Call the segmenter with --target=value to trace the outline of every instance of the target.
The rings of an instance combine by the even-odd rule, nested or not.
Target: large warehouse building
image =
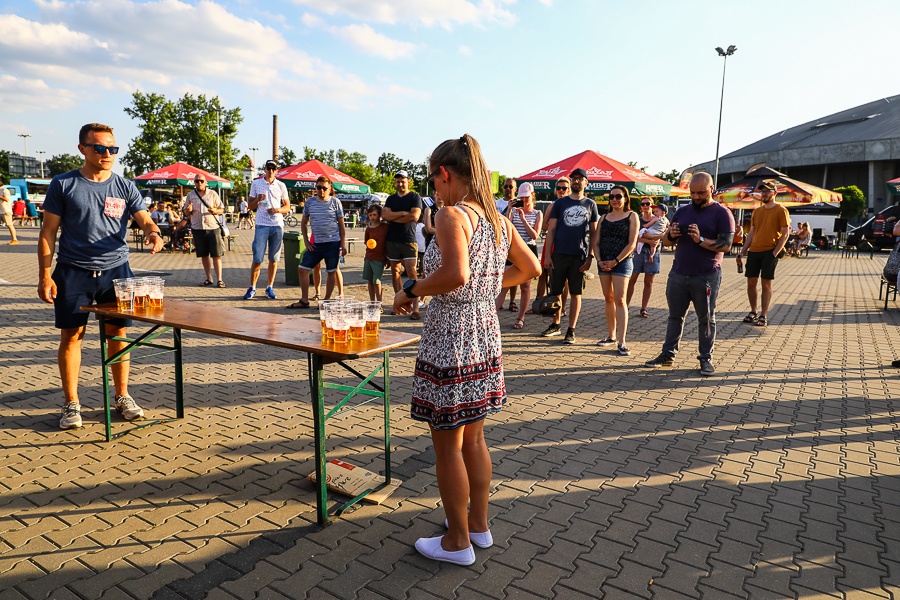
[[[869,208],[876,212],[899,201],[900,197],[895,189],[889,189],[885,182],[900,177],[900,95],[879,100],[781,131],[721,157],[719,164],[719,182],[730,182],[741,178],[749,167],[758,163],[764,163],[796,179],[829,189],[847,185],[856,185],[865,192]],[[690,167],[689,172],[704,171],[714,173],[715,161]]]

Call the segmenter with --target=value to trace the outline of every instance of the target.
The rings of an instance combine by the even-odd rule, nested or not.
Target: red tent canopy
[[[232,189],[233,185],[231,181],[208,172],[183,162],[178,162],[155,170],[143,175],[134,178],[134,181],[140,185],[151,187],[166,186],[177,186],[194,187],[194,178],[198,175],[205,175],[209,188]]]
[[[588,150],[517,178],[517,182],[531,182],[537,191],[551,191],[556,180],[563,175],[568,176],[575,168],[582,168],[587,172],[589,184],[585,192],[594,193],[605,193],[617,184],[627,188],[630,194],[643,195],[667,195],[672,186],[670,183],[593,151]]]
[[[285,183],[288,188],[306,190],[314,189],[317,178],[324,175],[330,179],[336,192],[365,194],[371,192],[368,185],[336,169],[317,160],[310,160],[303,163],[289,166],[277,171],[275,175],[277,179]]]

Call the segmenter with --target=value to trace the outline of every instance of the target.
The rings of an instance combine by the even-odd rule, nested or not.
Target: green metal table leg
[[[99,317],[100,339],[102,376],[102,389],[104,405],[105,433],[107,442],[111,442],[111,421],[109,391],[110,393],[107,341],[107,336],[105,332],[106,319],[101,314]]]
[[[326,460],[325,419],[323,372],[323,365],[321,356],[313,354],[311,358],[312,362],[310,383],[313,399],[314,438],[316,470],[316,489],[317,519],[320,526],[330,525],[331,521],[327,511]]]
[[[183,374],[182,336],[182,330],[177,328],[173,330],[174,352],[175,374],[176,413],[176,418],[184,418],[184,397]]]
[[[383,355],[383,371],[384,389],[383,393],[384,403],[384,430],[385,452],[385,466],[384,470],[386,483],[391,483],[392,479],[391,470],[390,430],[390,395],[389,352],[385,351]]]

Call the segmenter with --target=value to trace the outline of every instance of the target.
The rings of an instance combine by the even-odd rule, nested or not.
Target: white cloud
[[[409,23],[420,23],[427,26],[438,25],[449,27],[456,25],[481,25],[485,23],[512,24],[516,18],[506,7],[515,3],[516,0],[332,0],[325,2],[318,0],[293,0],[295,4],[312,7],[328,15],[344,14],[360,20],[386,24]]]
[[[67,109],[75,104],[76,95],[72,91],[54,89],[41,79],[20,79],[14,76],[0,73],[0,113],[9,114],[31,111]]]
[[[318,26],[322,24],[322,19],[318,16],[311,13],[304,13],[301,18],[301,22],[308,27],[314,27]]]
[[[459,54],[467,57],[471,57],[473,54],[471,47],[465,45],[461,45],[458,49]]]
[[[333,27],[329,30],[343,41],[348,43],[364,53],[392,60],[411,56],[416,47],[413,43],[398,41],[377,32],[367,25],[353,25]]]
[[[76,95],[87,101],[106,90],[133,91],[142,87],[167,94],[175,90],[194,89],[209,94],[226,83],[247,83],[252,76],[253,88],[264,96],[287,100],[303,97],[323,97],[341,103],[357,105],[384,94],[384,89],[376,88],[359,77],[295,47],[279,31],[256,20],[239,18],[211,0],[201,0],[195,6],[180,0],[79,0],[67,3],[39,0],[40,17],[32,21],[10,14],[0,15],[0,74],[46,86],[46,90],[33,89],[36,98],[57,95],[57,106],[66,105]],[[387,45],[393,53],[404,52],[402,42]],[[5,100],[0,105],[0,114],[14,109]],[[4,89],[0,98],[11,97]]]

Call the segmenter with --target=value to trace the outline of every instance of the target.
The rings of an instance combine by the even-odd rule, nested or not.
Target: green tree
[[[629,161],[627,164],[629,167],[636,168],[642,171],[645,171],[649,168],[646,166],[640,167],[636,166],[639,164],[635,161]]]
[[[123,110],[133,119],[137,121],[140,128],[140,134],[132,140],[121,160],[124,165],[140,175],[166,165],[174,161],[173,137],[175,125],[175,105],[163,96],[155,93],[147,94],[137,91],[132,94],[132,104]]]
[[[383,153],[378,159],[375,167],[378,172],[382,174],[388,175],[392,178],[395,173],[404,167],[404,162],[394,154],[390,153]]]
[[[285,146],[279,146],[279,154],[277,161],[280,167],[284,167],[298,163],[297,156],[292,150]]]
[[[10,152],[5,150],[0,150],[0,175],[5,183],[3,184],[8,184],[9,180],[9,160]]]
[[[854,185],[839,187],[833,190],[843,195],[840,205],[840,214],[842,218],[853,218],[861,215],[866,207],[867,203],[866,198],[861,189]]]
[[[84,157],[65,153],[56,155],[45,161],[45,170],[48,170],[48,177],[50,178],[82,167],[84,163]]]
[[[662,179],[672,184],[677,185],[680,177],[680,173],[677,169],[673,169],[668,172],[658,172],[655,177]]]

